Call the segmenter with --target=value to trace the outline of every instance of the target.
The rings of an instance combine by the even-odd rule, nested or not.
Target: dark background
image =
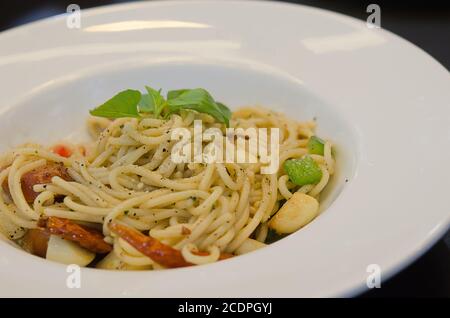
[[[366,1],[344,0],[294,0],[289,2],[303,4],[322,8],[338,12],[364,20],[367,18],[366,8],[368,4],[375,3],[381,6],[381,27],[401,36],[420,47],[431,55],[449,70],[450,66],[450,1],[441,1],[430,0],[426,1],[400,0],[383,1],[379,0]],[[382,284],[382,288],[366,292],[362,297],[450,297],[450,236],[448,232],[434,247],[418,260],[399,274]],[[127,1],[101,0],[44,1],[28,0],[0,0],[0,31],[52,15],[64,13],[69,3],[77,3],[83,9],[96,6],[122,2]]]

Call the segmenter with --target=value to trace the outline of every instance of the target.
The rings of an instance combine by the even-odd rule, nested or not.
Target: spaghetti
[[[223,125],[207,114],[188,111],[172,114],[166,119],[151,118],[120,118],[113,120],[91,116],[88,121],[88,130],[94,141],[82,146],[62,145],[50,149],[34,144],[26,144],[9,151],[0,158],[0,225],[1,232],[31,252],[36,241],[36,232],[30,242],[30,231],[36,231],[47,236],[58,235],[69,241],[74,232],[79,235],[76,244],[84,248],[95,245],[106,255],[102,261],[81,264],[111,269],[157,269],[210,263],[262,247],[271,231],[287,234],[283,229],[283,222],[300,222],[288,214],[297,213],[310,205],[295,206],[294,197],[303,195],[309,200],[317,200],[334,172],[334,162],[329,141],[324,142],[324,154],[308,154],[308,143],[314,132],[316,124],[313,120],[300,123],[281,114],[258,107],[246,107],[233,113],[230,123],[231,128],[279,128],[279,168],[277,174],[261,174],[262,163],[173,163],[170,154],[177,141],[170,138],[175,127],[192,130],[194,120],[201,119],[205,129],[215,127],[223,130],[223,138],[227,138]],[[301,158],[308,155],[320,169],[321,177],[317,183],[300,185],[293,183],[282,165],[288,160]],[[48,225],[51,221],[56,229],[51,232]],[[91,240],[92,245],[79,243],[84,240]],[[154,251],[159,251],[160,258],[151,255]],[[285,216],[276,216],[285,209]],[[318,213],[316,206],[312,218]],[[296,224],[295,229],[306,224]]]

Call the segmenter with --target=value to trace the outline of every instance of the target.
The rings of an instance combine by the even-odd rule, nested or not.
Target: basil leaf
[[[158,90],[158,91],[148,86],[145,86],[146,89],[150,98],[151,102],[153,105],[153,111],[156,117],[158,117],[166,105],[166,101],[162,95],[161,94],[161,89]]]
[[[141,113],[150,113],[154,112],[154,106],[152,98],[148,95],[150,94],[142,94],[141,99],[138,104],[138,111]]]
[[[169,100],[177,98],[178,96],[187,91],[189,91],[189,89],[181,89],[177,90],[172,90],[167,93],[167,99]]]
[[[223,103],[217,102],[216,103],[221,110],[222,113],[227,120],[231,119],[232,113],[230,109],[225,105]],[[227,126],[229,125],[228,123]]]
[[[182,109],[189,109],[208,114],[210,115],[220,122],[225,123],[228,128],[229,124],[229,120],[231,116],[231,112],[229,110],[225,105],[219,106],[214,100],[210,94],[205,90],[201,88],[196,89],[172,91],[168,93],[168,104],[170,113],[179,111]]]
[[[229,121],[231,117],[231,111],[222,103],[215,102],[212,96],[205,90],[201,88],[193,89],[182,89],[169,91],[167,95],[167,101],[161,94],[161,90],[156,90],[146,85],[147,94],[142,94],[138,91],[134,90],[126,90],[119,93],[105,103],[90,111],[91,115],[110,118],[133,117],[139,117],[143,113],[154,113],[157,118],[167,106],[169,111],[166,116],[174,112],[178,112],[183,109],[188,109],[203,113],[209,114],[218,121],[225,124],[229,128]]]
[[[91,115],[99,117],[113,118],[132,117],[139,117],[137,106],[141,99],[141,95],[140,91],[128,89],[121,92],[117,94],[113,97],[101,105],[90,111]]]
[[[154,113],[156,117],[158,117],[166,105],[166,101],[161,94],[161,89],[158,91],[148,86],[145,86],[146,90],[147,90],[148,94],[143,94],[140,101],[138,105],[138,109],[140,113]]]

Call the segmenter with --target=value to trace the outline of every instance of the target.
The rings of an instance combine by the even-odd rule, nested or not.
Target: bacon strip
[[[71,181],[73,180],[69,174],[66,167],[61,163],[56,163],[52,162],[45,165],[32,170],[24,174],[21,179],[21,185],[23,193],[25,198],[28,203],[32,203],[39,194],[33,190],[33,186],[37,184],[46,184],[51,183],[51,179],[55,176],[58,176],[67,181]],[[8,182],[7,178],[2,185],[3,189],[6,193],[10,195]]]
[[[72,241],[93,252],[102,254],[110,252],[113,247],[104,241],[104,236],[99,232],[93,229],[87,228],[66,219],[55,217],[48,217],[50,218],[40,220],[39,225],[44,227],[50,234],[57,235],[65,239]]]
[[[131,228],[112,221],[109,226],[111,230],[143,254],[147,256],[157,263],[165,267],[172,268],[183,267],[195,265],[185,261],[180,251],[168,245],[162,243],[158,240],[143,234]],[[224,259],[232,257],[234,255],[223,253],[219,259]],[[198,252],[197,255],[206,256],[208,252]]]

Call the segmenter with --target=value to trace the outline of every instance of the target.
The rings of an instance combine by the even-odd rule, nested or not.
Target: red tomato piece
[[[71,149],[64,145],[56,145],[52,147],[52,152],[53,152],[63,157],[67,158],[71,156],[72,154],[72,153]]]

